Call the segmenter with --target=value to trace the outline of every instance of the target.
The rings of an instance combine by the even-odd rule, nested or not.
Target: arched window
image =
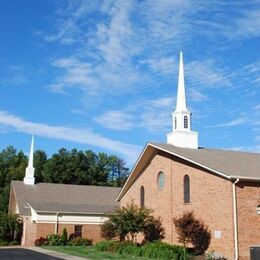
[[[175,116],[174,121],[175,125],[175,129],[177,129],[177,118]]]
[[[185,175],[184,178],[184,203],[190,203],[190,179],[188,175]]]
[[[184,128],[188,128],[188,117],[186,116],[184,116]]]
[[[143,186],[141,186],[140,191],[140,207],[143,208],[144,206],[145,195],[145,191]]]

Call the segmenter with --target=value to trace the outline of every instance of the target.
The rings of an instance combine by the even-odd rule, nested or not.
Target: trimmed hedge
[[[180,246],[173,245],[169,245],[169,244],[157,241],[155,242],[149,242],[141,246],[142,245],[135,244],[130,241],[118,242],[120,241],[104,241],[100,242],[95,245],[95,249],[98,251],[103,251],[116,252],[123,255],[131,255],[139,257],[144,257],[162,259],[174,259],[179,260],[186,259],[184,253],[184,248]]]

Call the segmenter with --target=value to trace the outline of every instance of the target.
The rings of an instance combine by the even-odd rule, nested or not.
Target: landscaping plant
[[[186,212],[179,218],[175,218],[174,221],[175,226],[178,236],[178,238],[179,242],[183,244],[184,248],[186,248],[187,244],[190,243],[194,246],[195,252],[198,254],[202,254],[208,249],[210,242],[211,238],[211,234],[206,225],[200,220],[195,218],[195,216],[193,212]]]

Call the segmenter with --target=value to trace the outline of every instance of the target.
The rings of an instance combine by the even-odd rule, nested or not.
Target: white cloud
[[[211,128],[212,126],[212,128],[217,127],[231,127],[236,126],[243,125],[249,122],[248,119],[244,118],[236,118],[238,119],[234,119],[228,122],[214,125],[210,126],[207,127]]]
[[[174,105],[174,98],[163,97],[162,98],[152,99],[144,99],[136,101],[135,105],[129,105],[119,111],[117,110],[106,111],[106,112],[96,117],[95,121],[104,127],[109,129],[120,130],[129,130],[135,128],[142,128],[154,133],[159,132],[165,131],[169,128],[171,120],[171,113],[173,109]]]
[[[115,111],[108,111],[101,115],[95,118],[95,121],[102,125],[104,127],[109,129],[120,130],[126,130],[130,129],[134,127],[133,120],[132,116],[122,111],[117,111],[113,110]]]
[[[60,126],[51,126],[46,124],[30,122],[23,119],[14,115],[8,113],[4,111],[0,111],[0,124],[3,126],[11,127],[20,132],[30,134],[34,133],[37,135],[45,137],[65,140],[75,142],[77,143],[90,145],[116,153],[122,154],[129,163],[133,163],[136,159],[140,151],[140,147],[130,144],[123,143],[119,141],[107,138],[95,133],[88,129],[77,128]]]
[[[189,81],[191,85],[197,88],[206,87],[208,88],[213,87],[226,87],[231,86],[231,83],[227,74],[225,71],[221,69],[216,66],[214,61],[212,60],[208,60],[204,61],[193,61],[187,64],[185,68],[186,76]]]

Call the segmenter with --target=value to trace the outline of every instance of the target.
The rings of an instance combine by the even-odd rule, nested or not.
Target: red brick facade
[[[22,241],[22,246],[34,246],[34,244],[35,240],[41,237],[46,237],[47,235],[55,233],[56,228],[54,223],[32,223],[31,221],[31,217],[25,217],[24,220],[24,231]],[[92,239],[94,244],[100,241],[101,241],[100,226],[101,225],[93,224],[85,224],[83,225],[82,226],[82,237],[85,238]],[[58,227],[58,234],[62,234],[63,229],[66,228],[67,229],[68,237],[72,234],[74,233],[74,229],[75,225],[73,224],[59,224]]]
[[[238,229],[239,249],[239,253],[240,259],[249,259],[248,257],[250,246],[255,245],[260,245],[260,215],[257,215],[256,208],[260,203],[260,182],[239,182],[236,189],[237,193],[237,199],[238,221]]]
[[[212,250],[222,254],[230,259],[234,259],[234,239],[232,185],[230,181],[215,175],[201,168],[195,166],[185,161],[161,152],[155,156],[142,173],[136,180],[121,200],[122,206],[134,200],[136,204],[140,205],[140,187],[143,186],[145,190],[145,206],[154,210],[154,215],[161,217],[166,233],[165,241],[171,243],[178,244],[173,219],[181,215],[186,211],[194,211],[195,215],[204,221],[211,231],[212,237],[209,251]],[[240,245],[239,249],[241,254],[249,260],[249,254],[248,243],[253,244],[259,244],[260,240],[260,232],[256,232],[260,230],[260,216],[257,216],[255,209],[257,205],[256,200],[260,198],[260,191],[259,187],[247,185],[243,189],[237,188],[238,201],[239,237]],[[189,175],[190,181],[190,203],[184,203],[183,184],[185,174]],[[158,190],[157,179],[159,171],[163,171],[165,175],[165,185],[162,190]]]

